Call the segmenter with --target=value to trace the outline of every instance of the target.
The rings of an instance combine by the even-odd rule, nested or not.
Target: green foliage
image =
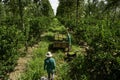
[[[50,20],[50,18],[44,16],[42,17],[35,18],[29,21],[29,26],[30,24],[28,35],[29,33],[28,37],[28,41],[30,45],[34,43],[36,43],[36,42],[41,40],[41,37],[40,37],[42,33],[48,30],[50,28],[47,28],[51,26],[49,25],[52,20]]]
[[[49,0],[42,0],[42,9],[41,10],[43,15],[46,16],[53,16],[54,12],[53,14],[53,9],[51,7]]]
[[[76,0],[72,1],[74,0],[60,0],[60,3],[57,10],[57,15],[56,15],[59,21],[64,25],[72,30],[74,30],[75,26],[76,27],[78,20],[77,22],[76,18],[79,19],[82,15],[83,17],[84,12],[83,14],[84,7],[83,4],[84,6],[84,1],[82,0],[78,0],[80,1]],[[80,11],[82,12],[78,12],[78,10]],[[78,7],[80,8],[77,8]]]
[[[75,38],[78,39],[78,43],[80,39],[81,39],[87,42],[89,46],[93,48],[93,50],[92,51],[88,50],[87,53],[88,54],[84,60],[85,60],[82,64],[81,62],[82,69],[76,70],[78,66],[81,66],[77,64],[79,64],[78,60],[81,61],[83,61],[79,58],[80,59],[73,61],[77,63],[74,68],[71,64],[70,66],[74,69],[73,70],[74,71],[78,71],[77,72],[73,72],[75,75],[75,73],[77,74],[74,76],[79,79],[79,77],[80,76],[84,76],[82,75],[86,76],[87,80],[95,80],[99,78],[99,80],[104,80],[102,79],[111,80],[117,80],[119,75],[119,69],[120,65],[118,61],[117,62],[116,58],[120,57],[118,54],[119,54],[119,49],[120,49],[118,41],[119,41],[119,39],[117,35],[116,36],[116,31],[115,29],[117,28],[109,26],[108,27],[108,22],[104,20],[102,21],[98,22],[93,25],[94,24],[89,23],[89,27],[87,24],[82,24],[83,26],[77,30],[76,31]],[[67,73],[73,75],[72,72],[72,71],[70,72],[72,73]],[[79,73],[83,71],[83,74],[81,74]],[[111,73],[115,73],[114,75]],[[80,75],[78,76],[76,76],[78,74]],[[119,29],[118,26],[117,29]],[[75,77],[73,78],[74,80],[75,78]],[[113,25],[116,26],[118,25]],[[71,71],[72,69],[70,69]],[[83,78],[82,80],[84,80]],[[83,32],[80,32],[81,31]]]
[[[25,46],[27,51],[28,44],[29,45],[33,46],[32,45],[41,39],[40,37],[43,32],[47,31],[47,30],[50,25],[51,19],[53,16],[53,11],[48,0],[44,0],[35,2],[31,0],[30,1],[28,0],[4,0],[0,1],[0,36],[0,71],[0,79],[8,79],[4,76],[10,73],[14,68],[15,64],[16,66],[16,61],[19,55],[18,52],[21,47]],[[42,12],[42,10],[45,11],[47,12]]]
[[[32,58],[32,61],[31,59],[27,65],[27,69],[25,73],[23,74],[22,75],[20,80],[36,80],[40,78],[41,78],[41,77],[46,75],[44,69],[43,65],[44,67],[44,63],[45,55],[47,51],[48,43],[44,42],[40,42],[39,44],[40,44],[38,49],[33,52],[34,54]]]
[[[26,74],[22,75],[21,79],[19,80],[36,80],[40,78],[42,76],[44,76],[43,65],[43,61],[41,59],[37,58],[33,59],[35,60],[30,61],[27,67],[27,69]]]
[[[7,27],[5,26],[1,26],[0,29],[0,35],[1,33],[0,38],[0,53],[1,51],[0,56],[0,68],[1,66],[0,70],[1,72],[0,73],[0,77],[4,79],[5,78],[5,74],[6,74],[13,70],[15,65],[16,65],[16,61],[19,55],[18,54],[18,48],[20,48],[20,42],[21,44],[20,40],[21,42],[23,38],[23,35],[21,31],[17,29],[16,30],[16,26]]]
[[[101,52],[102,53],[98,53],[91,57],[91,61],[89,58],[89,63],[93,63],[89,65],[92,66],[88,68],[92,71],[89,71],[89,74],[91,74],[90,77],[90,79],[97,80],[95,79],[99,77],[99,80],[103,79],[112,80],[117,80],[119,75],[119,69],[118,69],[120,65],[116,60],[116,59],[111,53],[107,53]],[[114,76],[113,74],[114,72]],[[93,66],[95,67],[92,67]]]
[[[85,3],[78,3],[78,9],[77,6],[72,6],[72,8],[69,8],[68,5],[64,5],[64,7],[60,5],[59,4],[58,11],[57,16],[61,22],[63,24],[70,29],[72,27],[74,38],[76,44],[80,43],[81,40],[85,42],[86,42],[89,47],[87,50],[86,48],[87,54],[88,55],[83,58],[76,58],[70,65],[69,63],[70,69],[67,71],[72,70],[69,72],[67,72],[68,76],[66,77],[71,77],[72,75],[72,80],[79,80],[81,77],[81,80],[97,80],[95,79],[102,80],[115,80],[119,79],[119,75],[120,73],[119,69],[120,65],[118,61],[119,61],[120,46],[119,39],[120,41],[120,36],[119,30],[120,32],[120,27],[118,27],[120,23],[118,19],[120,19],[119,14],[120,14],[119,7],[118,3],[114,3],[116,2],[120,2],[116,0],[115,1],[111,0],[106,0],[106,2],[102,1],[95,0],[91,1],[89,0]],[[71,11],[70,14],[76,15],[72,18],[69,18],[68,14],[66,17],[67,12],[64,11],[70,10]],[[70,4],[70,2],[66,3],[62,3],[62,2],[60,4]],[[76,11],[79,10],[75,14],[74,10],[76,10]],[[63,9],[64,13],[61,13],[62,9]],[[65,6],[68,9],[64,9]],[[79,1],[83,1],[81,0],[76,0]],[[74,8],[74,9],[73,11],[72,9]],[[63,0],[62,1],[66,1],[64,0]],[[64,18],[63,16],[64,14]]]
[[[70,69],[67,71],[67,78],[68,76],[69,80],[80,80],[78,79],[83,80],[88,80],[86,78],[88,77],[85,69],[86,68],[85,65],[85,60],[84,62],[85,59],[83,55],[78,55],[77,58],[74,59],[70,62],[69,63],[68,67],[66,67]],[[68,80],[68,79],[64,78],[67,80]]]

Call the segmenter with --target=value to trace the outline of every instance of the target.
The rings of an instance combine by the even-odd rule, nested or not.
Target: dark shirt
[[[44,61],[44,70],[47,70],[47,72],[52,73],[54,72],[55,66],[56,66],[55,61],[53,58],[46,58]]]

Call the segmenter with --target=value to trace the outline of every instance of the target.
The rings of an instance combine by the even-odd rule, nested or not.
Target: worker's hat
[[[52,56],[51,52],[47,52],[46,57],[52,57]]]

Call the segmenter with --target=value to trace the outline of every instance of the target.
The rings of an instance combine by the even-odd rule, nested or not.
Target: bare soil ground
[[[26,64],[27,64],[29,60],[31,60],[33,54],[33,50],[37,49],[38,45],[34,45],[33,47],[28,47],[28,50],[25,56],[24,57],[20,57],[17,62],[17,66],[13,69],[15,70],[9,74],[9,80],[18,80],[21,74],[24,73],[25,69],[26,71]]]

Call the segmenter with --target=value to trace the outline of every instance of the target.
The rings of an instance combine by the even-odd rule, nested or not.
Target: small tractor
[[[55,50],[53,51],[60,49],[62,49],[64,51],[68,51],[69,47],[69,44],[67,35],[65,34],[56,33],[54,36],[53,42],[49,45],[49,50]]]
[[[67,61],[70,61],[74,59],[77,55],[79,51],[80,50],[74,51],[73,52],[71,48],[73,47],[69,44],[69,41],[68,34],[62,33],[56,33],[53,38],[53,42],[52,40],[51,45],[50,43],[48,48],[50,52],[51,50],[53,52],[59,49],[63,50],[65,53],[65,57],[63,58]],[[70,34],[69,33],[69,35],[70,35]]]

